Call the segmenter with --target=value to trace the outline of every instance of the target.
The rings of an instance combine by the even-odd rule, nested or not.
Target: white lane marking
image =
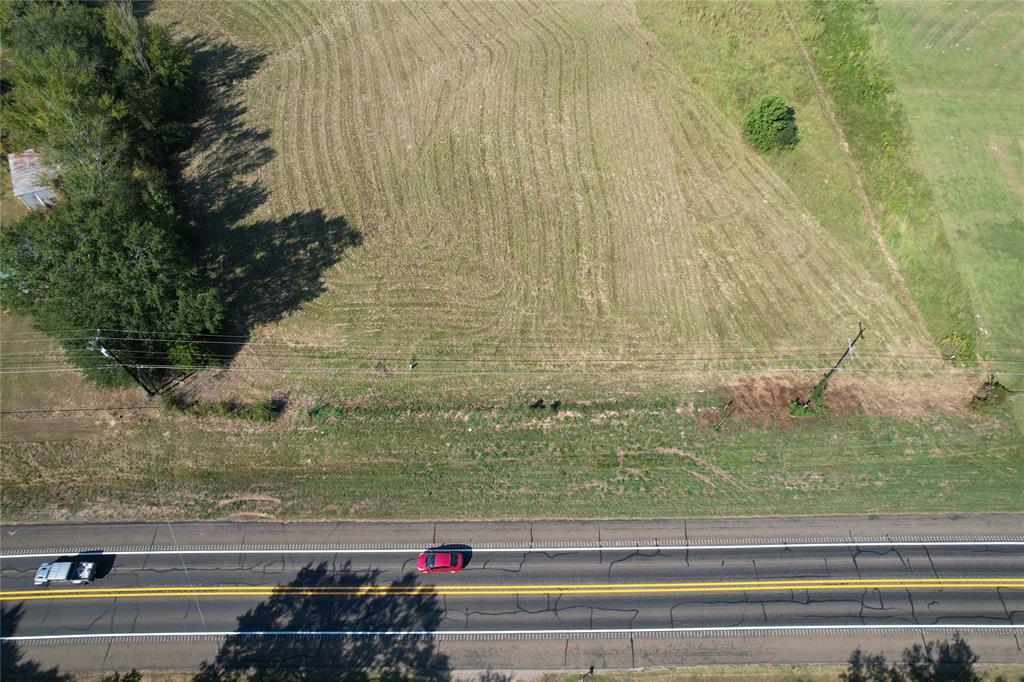
[[[815,632],[835,630],[852,631],[874,630],[887,631],[899,631],[940,630],[944,631],[969,630],[1024,630],[1024,624],[968,624],[905,624],[883,625],[857,624],[829,625],[755,626],[721,627],[570,629],[435,631],[427,630],[389,631],[224,631],[129,633],[86,633],[59,635],[34,635],[2,637],[0,641],[42,641],[115,638],[138,639],[172,637],[286,636],[291,637],[434,637],[457,636],[518,636],[541,635],[624,634],[668,634],[742,632]]]
[[[1024,541],[925,541],[861,542],[851,542],[746,544],[738,545],[650,545],[626,546],[528,547],[477,548],[467,545],[465,551],[475,553],[567,553],[602,552],[673,551],[701,551],[824,548],[873,547],[949,547],[1024,546]],[[113,548],[108,550],[86,549],[59,552],[0,555],[0,560],[24,558],[45,558],[64,553],[135,555],[185,555],[300,554],[318,555],[329,554],[399,554],[418,553],[424,549],[439,545],[424,545],[418,548],[382,549],[362,548],[308,549],[297,547],[285,547],[273,549],[151,550],[120,550]]]

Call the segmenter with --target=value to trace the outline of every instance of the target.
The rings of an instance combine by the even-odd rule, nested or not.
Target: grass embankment
[[[708,666],[700,667],[645,671],[640,673],[605,673],[586,677],[594,682],[803,682],[838,682],[847,668],[840,666]],[[1024,680],[1024,666],[977,666],[984,680],[1014,680],[1020,677]],[[580,675],[545,675],[540,682],[574,682]]]
[[[786,9],[809,51],[826,91],[828,103],[844,132],[879,227],[931,335],[948,356],[956,353],[959,361],[973,361],[977,337],[969,295],[958,270],[959,263],[950,248],[928,184],[918,170],[908,124],[892,93],[891,79],[872,42],[871,6],[864,3],[787,3]],[[767,161],[792,189],[805,209],[842,242],[843,248],[859,255],[880,281],[891,281],[882,255],[872,237],[870,222],[857,200],[848,162],[822,105],[779,3],[677,3],[641,2],[640,15],[682,71],[739,127],[747,110],[765,94],[779,93],[796,108],[801,142],[793,152],[768,156]]]
[[[672,669],[656,669],[639,672],[599,673],[586,678],[595,682],[625,682],[629,681],[648,682],[837,682],[845,668],[841,666],[802,666],[744,665],[740,666],[708,666]],[[1024,675],[1024,665],[978,665],[979,669],[987,676],[983,679],[996,680],[1000,675],[1006,680],[1013,680]],[[142,682],[193,682],[194,675],[185,673],[142,672]],[[540,678],[540,682],[578,682],[579,673],[566,674],[549,674]],[[103,675],[98,674],[78,675],[79,682],[102,682]],[[367,679],[375,680],[371,674]]]
[[[586,677],[594,682],[624,682],[628,681],[647,682],[838,682],[846,669],[842,666],[795,666],[748,665],[744,666],[715,666],[654,670],[639,672],[603,673]],[[1013,680],[1024,674],[1024,666],[1014,665],[998,665],[988,666],[980,665],[976,667],[984,675],[983,680]],[[578,675],[551,675],[541,677],[541,682],[573,682],[578,679]]]
[[[877,44],[878,29],[875,4],[867,2],[816,2],[794,8],[813,20],[801,31],[843,130],[886,239],[931,334],[937,339],[947,358],[964,363],[975,360],[978,346],[978,330],[969,289],[960,269],[965,266],[952,249],[936,205],[933,190],[919,168],[919,157],[904,109],[900,103],[885,56]]]
[[[1017,2],[881,2],[878,15],[881,34],[901,100],[908,116],[924,171],[931,184],[957,262],[966,277],[979,313],[979,350],[993,368],[1009,372],[1024,371],[1018,361],[1024,354],[1024,183],[1024,65],[1020,58],[1024,5]],[[1022,377],[1006,376],[1002,381],[1013,388],[1024,388]]]
[[[1024,510],[1020,493],[1021,467],[1019,433],[1004,420],[950,416],[910,419],[853,416],[802,420],[797,428],[734,422],[719,434],[709,428],[721,400],[696,397],[692,401],[669,398],[561,404],[559,411],[498,408],[459,411],[326,405],[297,409],[270,425],[184,416],[148,422],[101,441],[6,444],[3,471],[3,505],[6,520],[57,518],[211,518],[245,514],[278,518],[466,518],[545,517],[568,518]]]

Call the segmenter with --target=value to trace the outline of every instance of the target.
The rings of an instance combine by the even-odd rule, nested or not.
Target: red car
[[[439,550],[428,550],[419,555],[417,563],[417,569],[421,572],[429,573],[440,572],[455,572],[462,569],[464,562],[463,556],[460,552]]]

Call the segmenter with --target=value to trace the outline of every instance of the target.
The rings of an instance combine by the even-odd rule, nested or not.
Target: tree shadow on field
[[[350,228],[343,217],[328,217],[320,210],[297,212],[279,219],[253,221],[253,213],[267,201],[268,193],[256,173],[276,156],[269,144],[270,130],[250,125],[247,115],[246,90],[266,60],[266,55],[228,43],[196,36],[185,43],[193,59],[198,91],[197,107],[193,117],[193,136],[189,152],[194,161],[183,179],[183,193],[190,205],[189,219],[194,231],[194,241],[211,278],[220,289],[226,305],[226,328],[223,332],[238,337],[237,344],[225,345],[217,350],[229,359],[244,345],[254,326],[278,320],[303,303],[324,293],[323,272],[340,260],[344,250],[362,242],[360,233]],[[250,87],[269,87],[257,82]]]
[[[6,682],[74,682],[74,678],[70,674],[60,673],[57,667],[46,670],[34,661],[24,659],[24,655],[17,643],[5,639],[16,634],[18,625],[24,615],[24,605],[20,603],[10,608],[0,605],[0,637],[6,638],[0,641],[0,678]]]
[[[256,325],[277,321],[304,302],[314,299],[326,290],[321,274],[340,259],[345,249],[361,243],[361,233],[350,228],[344,218],[329,219],[319,210],[296,213],[280,220],[262,221],[232,229],[212,248],[217,252],[218,278],[228,306],[231,326],[240,334],[246,334]]]
[[[266,54],[245,49],[224,41],[213,41],[201,36],[195,36],[185,41],[184,47],[191,55],[196,88],[191,125],[192,137],[187,153],[195,160],[183,180],[183,191],[201,248],[206,247],[237,222],[245,218],[266,201],[267,194],[260,181],[251,175],[275,157],[274,151],[268,144],[271,131],[248,125],[244,81],[255,76],[266,60]]]
[[[418,576],[411,573],[385,585],[404,594],[352,593],[378,584],[379,571],[352,572],[350,563],[335,569],[325,563],[305,565],[294,581],[277,589],[270,599],[238,617],[237,633],[227,638],[213,662],[204,662],[193,682],[258,682],[284,680],[323,681],[346,680],[447,678],[449,671],[448,657],[436,652],[432,636],[426,635],[394,636],[388,637],[328,635],[285,635],[290,632],[413,631],[435,631],[441,620],[441,610],[436,594],[428,588],[417,586]],[[330,595],[302,593],[311,589],[332,591]],[[245,635],[254,631],[283,633],[279,635]]]

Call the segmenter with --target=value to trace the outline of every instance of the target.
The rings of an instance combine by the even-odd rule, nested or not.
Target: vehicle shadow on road
[[[100,580],[106,578],[112,569],[116,559],[117,554],[107,553],[98,549],[81,552],[75,555],[66,555],[58,557],[54,562],[91,562],[95,564],[95,573],[93,577],[94,580]]]
[[[473,556],[473,550],[471,546],[464,544],[449,543],[430,548],[429,551],[436,552],[456,552],[461,554],[463,560],[462,569],[467,568],[471,563]]]
[[[25,659],[24,654],[18,644],[5,638],[15,635],[18,626],[24,614],[24,605],[20,603],[10,607],[0,605],[0,637],[4,638],[0,643],[0,679],[6,681],[41,682],[74,682],[74,677],[69,674],[59,672],[58,668],[45,669],[34,661]]]
[[[204,662],[194,682],[240,682],[244,680],[300,679],[304,681],[447,678],[450,671],[447,656],[438,652],[431,634],[393,636],[291,635],[284,633],[351,632],[436,632],[442,619],[442,610],[436,594],[428,587],[420,587],[418,576],[411,573],[391,582],[378,585],[379,571],[353,571],[349,562],[339,568],[325,562],[303,567],[294,581],[278,588],[270,598],[239,617],[235,635],[229,636],[212,662]],[[375,590],[388,589],[392,595]]]

